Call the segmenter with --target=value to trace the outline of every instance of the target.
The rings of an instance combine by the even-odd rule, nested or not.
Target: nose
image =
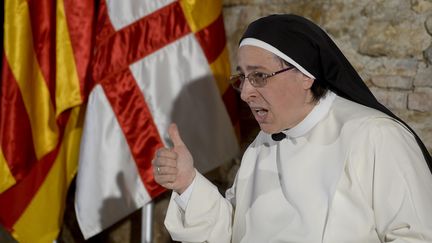
[[[256,88],[252,86],[248,79],[246,78],[243,83],[240,95],[241,99],[246,102],[252,97],[256,96],[255,95]]]

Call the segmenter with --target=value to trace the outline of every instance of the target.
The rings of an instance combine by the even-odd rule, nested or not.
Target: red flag
[[[206,172],[235,157],[238,152],[238,146],[233,127],[236,119],[229,116],[223,100],[229,101],[234,94],[226,81],[230,73],[230,69],[220,1],[207,0],[197,1],[138,1],[129,0],[125,1],[102,1],[98,21],[95,54],[92,65],[92,80],[97,84],[90,94],[81,145],[79,173],[77,178],[76,207],[77,218],[85,238],[89,238],[147,203],[165,190],[153,181],[151,162],[156,148],[170,145],[167,133],[168,124],[176,122],[184,140],[194,155],[196,167],[202,172]]]
[[[93,2],[85,0],[59,0],[55,2],[46,0],[31,1],[19,0],[6,0],[4,7],[4,40],[3,50],[0,115],[0,223],[20,242],[47,242],[56,239],[61,226],[67,189],[77,169],[77,157],[82,125],[82,105],[85,95],[85,80],[90,55],[93,14]]]

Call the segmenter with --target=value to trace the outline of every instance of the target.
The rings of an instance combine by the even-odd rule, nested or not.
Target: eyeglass
[[[245,79],[248,79],[251,85],[256,88],[265,86],[267,83],[267,79],[283,72],[290,70],[294,68],[294,66],[291,66],[284,69],[268,74],[256,71],[250,73],[246,76],[242,73],[237,74],[230,77],[230,82],[234,89],[240,92],[241,92]]]

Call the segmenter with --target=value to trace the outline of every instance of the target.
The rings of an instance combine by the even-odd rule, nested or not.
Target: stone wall
[[[295,13],[311,19],[327,31],[356,69],[380,101],[407,122],[421,137],[430,151],[432,151],[432,17],[432,0],[272,0],[224,0],[223,12],[232,64],[236,63],[235,53],[238,41],[247,24],[259,17],[274,13]],[[59,242],[139,242],[140,217],[138,212],[99,235],[87,241],[83,240],[76,223],[73,211],[73,200],[69,198],[64,227]],[[166,210],[169,192],[156,201],[154,220],[154,243],[172,242],[163,226],[163,220]],[[230,185],[240,162],[234,161],[223,166],[206,175],[218,185],[222,192]],[[242,148],[246,147],[257,131],[257,127],[245,106],[240,112]],[[73,186],[69,194],[74,195]],[[0,234],[0,239],[5,240],[4,235]]]

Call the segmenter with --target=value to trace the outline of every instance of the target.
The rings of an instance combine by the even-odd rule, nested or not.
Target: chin
[[[266,124],[260,124],[260,129],[264,132],[268,134],[272,134],[280,132],[281,130],[270,126]]]

